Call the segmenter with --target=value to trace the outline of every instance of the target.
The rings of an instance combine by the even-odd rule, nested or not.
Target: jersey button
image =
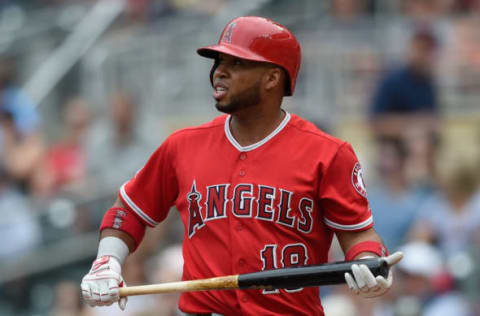
[[[245,176],[246,172],[243,168],[242,170],[239,171],[239,175],[242,177]]]
[[[243,296],[241,299],[241,301],[245,303],[246,302],[248,301],[248,297],[247,296]]]
[[[239,224],[236,226],[236,230],[238,231],[241,231],[243,228],[243,224]]]
[[[245,260],[243,259],[239,259],[238,264],[240,265],[244,265],[245,264]]]
[[[240,159],[242,160],[245,160],[247,156],[245,153],[243,153],[240,155]]]

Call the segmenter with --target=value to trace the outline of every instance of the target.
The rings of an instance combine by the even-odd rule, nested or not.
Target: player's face
[[[213,83],[214,89],[213,96],[216,101],[216,108],[220,111],[226,113],[235,113],[242,109],[255,106],[259,104],[261,100],[261,80],[266,68],[263,63],[245,60],[228,55],[220,54],[217,61],[218,65],[213,74]]]

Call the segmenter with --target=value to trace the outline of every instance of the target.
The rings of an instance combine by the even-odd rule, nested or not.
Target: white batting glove
[[[383,276],[377,276],[375,277],[368,267],[362,264],[352,264],[351,269],[353,273],[353,277],[350,273],[345,273],[345,279],[349,288],[352,292],[365,298],[372,298],[380,296],[386,293],[391,286],[393,279],[391,267],[386,280]],[[402,259],[403,255],[401,252],[396,252],[386,258],[387,262],[390,267],[398,262]]]
[[[125,309],[127,301],[127,297],[120,298],[119,293],[119,287],[127,287],[121,275],[121,266],[119,262],[115,257],[109,256],[104,256],[97,259],[93,262],[92,267],[88,274],[82,279],[81,287],[84,300],[91,306],[108,306],[117,301],[121,310]]]

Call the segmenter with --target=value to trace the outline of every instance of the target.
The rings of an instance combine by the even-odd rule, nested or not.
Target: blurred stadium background
[[[80,300],[79,284],[96,254],[99,221],[114,199],[117,188],[134,173],[169,133],[182,127],[201,123],[216,116],[208,76],[211,62],[196,55],[197,47],[216,42],[225,23],[239,15],[259,15],[269,17],[289,27],[297,36],[303,48],[303,60],[295,96],[284,100],[286,109],[315,122],[321,128],[353,144],[363,165],[376,228],[391,250],[404,249],[406,257],[397,270],[393,290],[379,300],[360,300],[349,295],[342,286],[322,290],[327,316],[361,316],[480,315],[480,190],[480,0],[133,0],[1,0],[0,5],[0,281],[0,315],[181,315],[176,309],[176,295],[133,297],[122,314],[117,307],[89,309]],[[165,224],[149,233],[139,250],[127,260],[124,275],[129,285],[180,279],[182,263],[180,245],[184,228],[173,211]],[[343,259],[337,246],[332,246],[331,260]]]

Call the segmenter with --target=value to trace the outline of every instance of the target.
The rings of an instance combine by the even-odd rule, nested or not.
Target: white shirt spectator
[[[474,233],[480,228],[480,193],[477,193],[468,201],[462,209],[456,210],[447,199],[443,196],[438,195],[433,197],[424,204],[420,211],[416,221],[416,229],[423,230],[425,229],[430,231],[438,242],[438,246],[441,252],[450,256],[461,251],[466,251],[469,246]]]
[[[5,258],[18,255],[33,248],[41,242],[41,229],[36,217],[32,213],[26,200],[20,193],[13,189],[7,187],[0,190],[0,211],[2,216],[0,222],[0,238],[3,242],[0,248],[0,258]]]

